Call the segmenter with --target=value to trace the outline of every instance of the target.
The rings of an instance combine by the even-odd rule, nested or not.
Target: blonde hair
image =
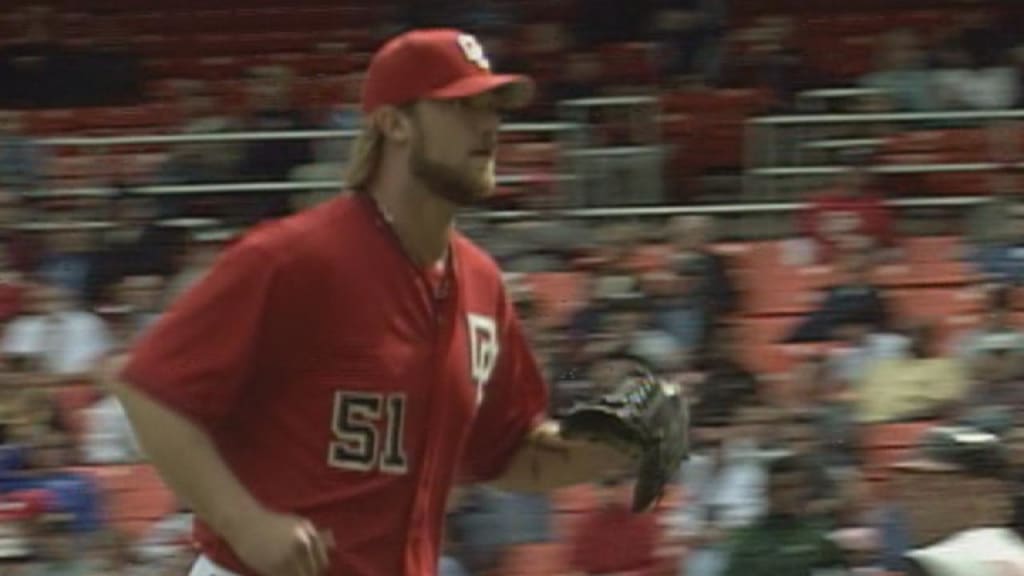
[[[366,124],[351,146],[349,157],[344,176],[347,187],[354,190],[364,191],[374,176],[379,163],[383,147],[384,139],[382,134],[373,122]]]

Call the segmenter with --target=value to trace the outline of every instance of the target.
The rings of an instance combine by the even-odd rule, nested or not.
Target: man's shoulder
[[[360,233],[361,227],[356,224],[360,216],[354,199],[349,195],[342,195],[292,215],[256,225],[237,240],[233,249],[255,251],[267,259],[268,264],[300,261],[306,257],[330,251],[336,252],[340,247],[351,245]]]

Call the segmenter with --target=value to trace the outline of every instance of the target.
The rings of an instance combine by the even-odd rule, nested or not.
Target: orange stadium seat
[[[886,292],[887,301],[895,313],[896,317],[908,319],[923,320],[938,320],[947,316],[968,314],[980,311],[984,304],[984,295],[981,291],[968,287],[955,287],[951,288],[937,287],[927,287],[925,288],[894,288]]]
[[[962,259],[966,253],[962,238],[958,236],[920,236],[904,238],[900,243],[906,260],[917,263],[930,263],[956,261]]]
[[[740,286],[744,288],[743,307],[749,315],[780,315],[803,314],[813,310],[818,301],[819,292],[836,280],[832,267],[822,266],[791,267],[779,265],[774,267],[767,266],[751,269],[747,272],[735,275]]]

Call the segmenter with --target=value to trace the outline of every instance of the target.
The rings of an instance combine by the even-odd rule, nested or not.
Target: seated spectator
[[[16,111],[0,110],[0,191],[10,192],[18,195],[36,190],[43,184],[46,158],[43,149],[24,133],[20,113]]]
[[[857,419],[862,422],[883,422],[941,418],[949,416],[967,391],[968,379],[966,368],[958,358],[940,355],[934,327],[930,324],[922,323],[912,327],[909,334],[910,342],[909,354],[905,357],[880,361],[868,369],[864,379],[857,389]]]
[[[1000,218],[1000,222],[994,224],[995,232],[972,248],[968,257],[976,272],[982,274],[987,281],[1016,285],[1024,284],[1024,213],[1019,205],[1012,204],[1007,206],[1008,214]]]
[[[866,248],[844,254],[837,283],[825,290],[820,303],[806,318],[795,327],[784,342],[790,343],[823,341],[842,339],[859,343],[860,338],[873,333],[884,332],[890,323],[889,313],[880,289],[876,286],[872,277],[873,256]],[[855,327],[855,334],[843,334]]]
[[[187,566],[194,558],[194,552],[191,543],[192,528],[194,516],[190,508],[180,503],[175,511],[155,523],[137,540],[132,543],[131,555],[138,559],[139,563],[150,568],[160,568],[162,574],[182,574],[187,572]]]
[[[100,256],[97,273],[97,290],[101,292],[88,300],[92,302],[103,302],[104,291],[126,275],[171,274],[171,255],[166,232],[156,221],[158,208],[153,198],[123,192],[111,199],[109,219],[117,226],[105,235],[103,244],[104,250]]]
[[[715,233],[714,220],[707,216],[694,215],[674,217],[667,223],[667,234],[672,244],[671,262],[677,274],[684,276],[693,276],[695,283],[692,292],[704,314],[703,324],[710,328],[724,316],[735,312],[739,304],[739,294],[734,282],[729,273],[726,258],[710,250]]]
[[[875,361],[870,354],[878,354],[881,347],[868,345],[865,350],[847,348],[845,357],[834,357],[832,366],[824,356],[810,357],[798,366],[794,375],[794,388],[797,398],[791,400],[790,407],[793,413],[807,416],[820,445],[828,447],[824,455],[824,466],[846,469],[858,465],[858,451],[859,439],[853,402],[855,382],[859,382],[859,376],[852,381],[848,380],[850,373],[860,373],[863,369],[858,364],[869,365]],[[889,335],[868,335],[875,338]]]
[[[289,71],[282,67],[258,67],[249,72],[249,114],[243,124],[243,129],[249,131],[278,131],[303,129],[308,127],[308,122],[303,113],[291,104],[292,79]],[[279,182],[288,180],[293,169],[312,161],[312,150],[309,141],[291,139],[287,140],[262,140],[249,142],[243,151],[240,167],[240,175],[243,180],[261,182]],[[290,211],[290,200],[287,194],[262,194],[260,199],[249,203],[244,222],[258,221],[265,218],[282,216]]]
[[[986,353],[996,350],[1004,350],[1018,355],[1024,353],[1024,332],[1012,324],[1013,301],[1015,289],[1011,286],[1003,285],[996,285],[987,289],[986,298],[986,308],[981,326],[961,337],[955,345],[956,354],[967,364],[973,375],[977,376],[977,370],[984,370],[983,366],[975,365],[980,361],[985,361],[987,357]]]
[[[25,576],[86,576],[91,573],[92,563],[87,555],[88,547],[74,528],[74,517],[60,506],[58,502],[51,502],[44,513],[34,521],[34,535],[35,549],[32,560],[23,568]]]
[[[792,46],[793,19],[785,16],[767,16],[759,18],[757,25],[743,32],[749,47],[743,54],[725,58],[720,85],[729,88],[769,88],[773,94],[772,111],[778,113],[790,111],[793,107],[796,94],[808,81],[807,67],[802,66],[801,56]]]
[[[5,323],[12,319],[22,311],[25,289],[24,275],[14,267],[11,254],[7,247],[7,243],[3,241],[0,245],[0,323]]]
[[[69,436],[66,432],[51,426],[48,430],[44,430],[30,437],[20,434],[21,438],[29,438],[22,442],[23,463],[20,468],[0,474],[0,493],[18,493],[41,490],[52,494],[55,508],[72,515],[71,526],[80,541],[91,540],[101,526],[102,520],[100,509],[101,495],[97,486],[88,476],[67,470],[73,463],[73,448]]]
[[[695,407],[694,452],[682,468],[679,478],[689,497],[679,510],[673,512],[669,522],[675,536],[680,536],[689,549],[679,572],[692,576],[715,576],[722,573],[727,559],[729,541],[737,531],[749,525],[762,513],[765,476],[763,452],[758,448],[756,436],[751,436],[746,420],[755,412],[741,408],[755,405],[744,400],[745,394],[736,397],[733,403],[722,406],[720,411],[708,412],[706,403],[702,408]]]
[[[962,424],[972,426],[1000,436],[1007,434],[1019,423],[1024,412],[1024,346],[1020,332],[994,332],[976,337],[973,344],[974,351],[971,367],[972,382],[959,408],[957,421]]]
[[[870,574],[879,570],[903,574],[907,568],[904,556],[911,546],[910,529],[905,509],[895,496],[888,478],[883,473],[871,477],[854,470],[845,480],[836,526],[831,538],[843,549],[855,570],[860,569]]]
[[[160,182],[168,184],[206,184],[232,181],[237,178],[239,155],[239,142],[190,142],[173,146],[166,162],[158,175]],[[239,130],[239,121],[223,114],[219,109],[216,95],[211,92],[210,86],[197,81],[184,83],[179,88],[180,109],[185,118],[179,128],[183,134],[206,134]],[[163,218],[177,217],[186,215],[170,208],[169,204],[164,204]],[[161,203],[172,201],[183,206],[187,201],[164,198]]]
[[[829,539],[827,529],[804,511],[807,475],[803,461],[798,456],[782,456],[769,465],[767,487],[768,504],[765,513],[749,527],[741,530],[732,541],[724,575],[732,576],[806,576],[817,570],[840,569],[845,567],[846,562],[839,548]]]
[[[58,225],[44,233],[43,255],[36,274],[45,279],[48,283],[61,286],[76,305],[91,303],[90,297],[98,292],[99,273],[102,256],[101,239],[98,233],[89,230],[80,223],[72,220],[81,216],[72,212],[62,212],[52,216]]]
[[[899,29],[888,33],[879,42],[875,59],[875,69],[862,77],[859,82],[861,86],[882,90],[888,93],[898,111],[915,112],[922,112],[934,109],[935,103],[930,75],[926,67],[919,39],[912,29]]]
[[[758,393],[759,387],[757,376],[745,367],[740,361],[734,326],[720,323],[711,333],[706,353],[696,360],[694,368],[700,371],[701,375],[692,392],[693,396],[694,410],[706,409],[716,413],[740,398],[745,398]]]
[[[1006,63],[1002,57],[986,46],[976,46],[974,50],[969,50],[961,37],[956,37],[938,53],[938,69],[933,72],[933,82],[936,94],[935,99],[939,108],[946,110],[995,110],[1011,108],[1018,99],[1018,81],[1016,69]]]
[[[566,60],[564,73],[552,79],[546,88],[546,97],[553,101],[558,101],[588,98],[596,96],[600,85],[601,69],[601,63],[596,53],[588,51],[581,51],[577,50],[569,54]]]
[[[838,252],[844,248],[876,250],[892,246],[894,241],[891,211],[886,205],[875,178],[868,169],[871,159],[871,151],[858,149],[844,152],[843,159],[846,169],[834,186],[814,194],[809,204],[797,215],[799,231],[804,237],[812,241],[816,262],[832,262],[841,257]]]
[[[660,538],[660,529],[655,514],[635,514],[631,510],[632,489],[613,480],[607,480],[601,488],[602,502],[596,509],[583,513],[570,541],[570,570],[587,575],[612,574],[649,569],[657,562],[656,553]]]
[[[516,545],[549,541],[551,537],[551,514],[547,496],[543,494],[517,494],[500,490],[487,486],[470,486],[462,492],[457,508],[449,513],[450,536],[453,542],[457,542],[457,560],[472,574],[485,573],[496,566],[505,550]]]
[[[639,295],[633,295],[615,302],[605,314],[600,329],[591,334],[583,351],[583,357],[585,361],[616,354],[626,354],[636,357],[659,373],[672,373],[682,368],[686,362],[685,351],[670,334],[653,326],[651,313],[645,299]]]
[[[84,422],[84,430],[80,448],[83,462],[96,465],[133,463],[141,461],[143,457],[140,447],[122,406],[115,396],[106,393],[103,397],[85,409],[83,416]]]
[[[109,332],[100,318],[93,313],[73,307],[65,291],[56,285],[38,283],[33,286],[30,298],[34,299],[26,315],[19,317],[5,327],[1,347],[9,366],[65,376],[81,376],[91,371],[96,361],[109,350],[112,344]]]

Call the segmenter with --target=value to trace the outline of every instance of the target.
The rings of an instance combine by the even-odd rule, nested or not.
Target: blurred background
[[[452,500],[442,575],[627,574],[635,575],[810,574],[808,566],[791,560],[770,519],[796,516],[808,541],[862,574],[902,574],[902,553],[963,527],[1013,524],[1014,474],[930,440],[935,429],[970,427],[999,442],[1013,470],[1024,398],[1024,208],[1016,193],[1023,191],[1024,4],[991,0],[443,0],[369,3],[316,0],[5,0],[0,24],[0,574],[186,574],[190,563],[189,516],[142,458],[118,404],[97,382],[106,357],[123,350],[247,228],[337,195],[349,144],[359,128],[358,95],[368,57],[387,37],[412,26],[458,26],[479,36],[496,70],[531,73],[540,83],[535,105],[505,120],[499,156],[500,189],[488,206],[463,215],[459,226],[497,257],[552,386],[552,413],[607,388],[637,360],[686,386],[694,402],[694,455],[654,513],[628,515],[629,486],[609,483],[536,496],[471,487]],[[753,549],[770,569],[753,573],[740,551]],[[800,466],[776,466],[778,454],[799,454]]]

